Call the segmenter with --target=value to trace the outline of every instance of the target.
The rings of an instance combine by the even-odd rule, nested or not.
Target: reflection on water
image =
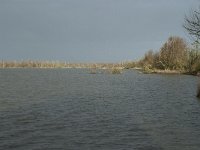
[[[152,75],[140,74],[135,71],[127,71],[120,75],[102,74],[90,74],[88,70],[80,69],[0,69],[0,149],[26,150],[53,149],[69,149],[115,150],[120,149],[159,150],[199,150],[200,146],[200,102],[195,98],[196,91],[197,77],[181,75]]]

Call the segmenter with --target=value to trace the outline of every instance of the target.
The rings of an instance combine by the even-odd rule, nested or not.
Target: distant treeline
[[[71,63],[56,61],[32,61],[28,60],[30,61],[0,61],[0,68],[86,68],[103,69],[109,69],[114,67],[118,67],[119,68],[123,66],[123,63]]]

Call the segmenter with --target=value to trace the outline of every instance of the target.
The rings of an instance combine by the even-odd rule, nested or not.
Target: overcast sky
[[[116,62],[128,60],[135,60],[141,58],[146,51],[150,49],[158,50],[169,36],[176,35],[187,39],[187,35],[182,26],[185,14],[189,13],[192,8],[196,8],[200,5],[200,0],[0,0],[0,59],[7,60],[65,60],[71,62]]]

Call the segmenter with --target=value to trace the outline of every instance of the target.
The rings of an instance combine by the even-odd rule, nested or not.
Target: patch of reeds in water
[[[121,74],[122,73],[122,69],[120,68],[115,67],[111,69],[111,74]]]

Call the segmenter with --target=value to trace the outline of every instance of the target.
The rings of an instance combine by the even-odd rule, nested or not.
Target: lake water
[[[88,69],[0,69],[0,149],[5,150],[60,150],[64,149],[69,150],[169,150],[200,150],[200,102],[196,97],[196,89],[198,77],[183,75],[168,75],[142,74],[136,71],[126,71],[122,74],[118,75],[114,75],[106,73],[98,74],[90,74]]]

